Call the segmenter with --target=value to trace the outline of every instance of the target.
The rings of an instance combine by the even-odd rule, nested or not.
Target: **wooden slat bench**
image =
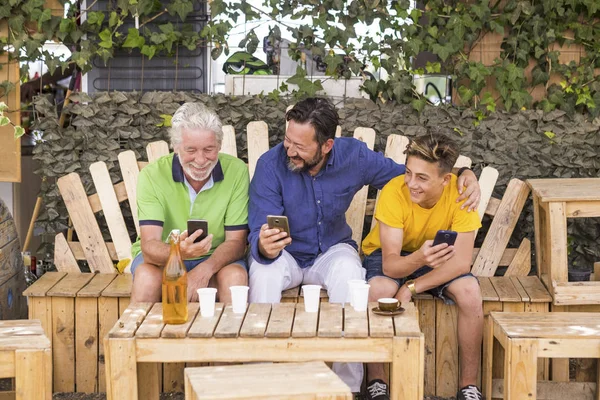
[[[128,201],[132,214],[136,216],[135,187],[139,170],[148,163],[136,159],[132,151],[124,151],[118,156],[124,181],[112,185],[105,170],[104,162],[95,163],[92,169],[97,193],[88,196],[83,190],[80,177],[73,173],[59,179],[59,186],[78,236],[86,243],[67,241],[62,232],[56,236],[55,265],[61,271],[79,271],[76,260],[87,260],[92,271],[114,271],[114,263],[129,258],[130,242],[121,212],[104,212],[113,242],[105,242],[88,238],[101,238],[101,232],[94,214],[107,208],[114,209],[116,204]],[[506,248],[530,190],[525,183],[517,179],[511,179],[501,200],[491,197],[498,175],[494,168],[485,167],[480,177],[482,196],[479,212],[481,217],[485,214],[493,218],[481,248],[474,251],[472,272],[479,276],[493,276],[498,267],[507,267],[506,275],[527,275],[531,267],[531,243],[525,238],[517,250]],[[437,307],[435,302],[423,300],[416,303],[430,311],[422,311],[421,327],[426,334],[426,341],[429,345],[427,368],[434,368],[426,373],[426,394],[431,395],[449,396],[456,393],[458,367],[455,363],[446,370],[441,370],[445,362],[435,363],[436,347],[432,346],[436,341],[437,321],[441,321],[441,307]],[[355,240],[361,242],[365,215],[373,215],[376,199],[367,199],[367,186],[355,196],[346,215]],[[268,150],[269,136],[266,124],[260,120],[249,124],[247,130],[249,168],[251,173],[259,157]],[[401,164],[405,161],[403,152],[408,141],[406,137],[398,135],[389,135],[387,142],[385,154]],[[237,156],[233,128],[226,126],[222,151]],[[168,153],[168,145],[164,142],[155,142],[148,145],[147,150],[149,161]],[[372,148],[375,140],[375,130],[368,128],[356,128],[354,136]],[[165,389],[181,390],[183,386],[183,364],[179,364],[177,372],[173,373],[172,386],[165,384]],[[282,302],[298,302],[300,294],[299,287],[282,292]],[[462,155],[455,167],[470,166],[471,161]],[[456,327],[455,323],[442,330],[449,332]],[[323,290],[322,302],[328,298]],[[135,230],[140,231],[135,217]],[[446,358],[451,359],[457,348]],[[452,310],[450,315],[456,315],[456,310]],[[108,190],[110,184],[114,191]],[[115,246],[120,243],[120,250]]]
[[[393,317],[374,315],[371,310],[378,304],[370,303],[368,312],[357,312],[350,308],[343,309],[340,304],[321,303],[319,313],[305,313],[303,304],[249,304],[246,314],[233,314],[231,305],[217,304],[214,318],[203,318],[198,314],[199,303],[190,304],[188,322],[181,325],[164,325],[162,321],[162,304],[139,303],[131,304],[105,339],[107,359],[107,399],[152,400],[158,399],[157,362],[252,362],[263,361],[286,362],[325,361],[356,362],[392,362],[391,399],[423,399],[423,336],[418,325],[416,308],[411,302],[404,313]]]
[[[209,367],[185,368],[185,390],[186,400],[223,400],[225,395],[230,400],[245,400],[249,399],[262,400],[282,399],[293,400],[353,400],[353,395],[349,387],[332,371],[322,362],[306,362],[302,363],[289,363],[240,365]],[[230,384],[235,379],[235,385]]]

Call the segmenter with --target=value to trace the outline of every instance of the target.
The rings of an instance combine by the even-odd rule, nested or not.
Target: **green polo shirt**
[[[212,172],[212,176],[214,184],[211,188],[198,193],[193,205],[191,204],[188,189],[185,183],[183,170],[178,157],[172,153],[158,159],[140,171],[137,186],[137,202],[139,222],[140,226],[154,225],[163,227],[162,240],[166,242],[168,236],[172,229],[186,230],[188,219],[203,219],[208,221],[209,233],[213,234],[212,247],[208,256],[225,240],[225,230],[248,230],[248,197],[249,177],[248,168],[242,160],[219,152],[218,161]],[[142,250],[139,237],[132,247],[132,257],[136,257]]]

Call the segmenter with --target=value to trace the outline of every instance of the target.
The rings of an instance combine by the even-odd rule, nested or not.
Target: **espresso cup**
[[[383,311],[396,311],[399,307],[400,306],[399,301],[395,298],[379,298],[378,301],[379,309]]]

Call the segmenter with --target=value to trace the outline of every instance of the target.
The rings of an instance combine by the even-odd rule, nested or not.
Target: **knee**
[[[459,309],[467,311],[471,313],[482,313],[482,299],[480,287],[476,279],[477,278],[464,278],[457,282],[461,284],[455,287],[452,293],[456,300],[457,305]]]
[[[232,286],[240,285],[244,286],[248,284],[248,274],[245,268],[238,264],[230,264],[221,269],[217,274],[217,281],[219,285]]]
[[[340,256],[332,262],[329,273],[331,276],[338,277],[344,280],[344,281],[352,279],[365,279],[365,270],[362,266],[358,257],[344,256]]]
[[[394,297],[398,290],[398,286],[393,282],[386,278],[376,277],[369,280],[370,287],[369,292],[369,301],[376,301],[381,298],[387,298]]]
[[[157,302],[161,300],[162,277],[162,271],[157,267],[147,264],[143,264],[136,268],[132,288],[132,302]]]
[[[271,264],[266,265],[253,261],[250,264],[250,269],[248,275],[249,284],[251,287],[260,284],[270,284],[279,283],[283,282],[284,278],[284,274],[283,269],[277,267],[279,259]]]

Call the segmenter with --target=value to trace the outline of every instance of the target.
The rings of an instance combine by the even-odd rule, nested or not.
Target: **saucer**
[[[374,314],[385,316],[394,316],[402,314],[405,310],[404,308],[400,307],[394,311],[386,311],[380,310],[380,308],[379,307],[375,307],[371,309]]]

